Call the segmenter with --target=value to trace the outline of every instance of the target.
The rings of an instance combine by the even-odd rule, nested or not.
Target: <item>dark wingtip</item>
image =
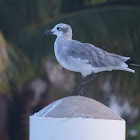
[[[125,62],[125,63],[129,65],[130,66],[140,67],[140,60],[136,60],[130,59]]]

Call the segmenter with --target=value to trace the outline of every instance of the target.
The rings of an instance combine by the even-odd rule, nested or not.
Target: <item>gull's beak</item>
[[[51,30],[49,30],[45,32],[44,31],[43,36],[45,35],[52,34],[53,34],[53,31]]]

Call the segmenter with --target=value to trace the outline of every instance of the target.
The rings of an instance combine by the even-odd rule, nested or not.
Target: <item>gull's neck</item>
[[[66,33],[63,33],[57,36],[57,40],[58,39],[71,40],[72,38],[72,31],[70,31]]]
[[[56,40],[55,41],[54,46],[56,49],[59,45],[59,48],[61,45],[62,47],[64,43],[70,40],[72,40],[72,38],[71,37],[62,35],[63,36],[57,36]]]
[[[57,43],[60,44],[66,42],[70,40],[72,40],[72,38],[71,37],[63,36],[57,36],[56,40],[55,41],[56,45]]]

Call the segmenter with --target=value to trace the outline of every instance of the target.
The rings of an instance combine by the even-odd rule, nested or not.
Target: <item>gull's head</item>
[[[53,34],[57,36],[58,37],[66,37],[67,39],[71,39],[72,37],[72,29],[71,28],[68,24],[60,23],[58,24],[51,30],[45,32],[44,34],[47,34],[45,35],[49,34]]]

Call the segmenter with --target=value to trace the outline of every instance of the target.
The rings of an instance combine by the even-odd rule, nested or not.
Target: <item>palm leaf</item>
[[[33,75],[33,70],[31,64],[29,62],[28,58],[26,57],[15,47],[11,45],[6,42],[2,35],[2,33],[0,33],[0,94],[8,94],[10,93],[10,89],[11,85],[10,84],[11,82],[18,86],[22,85],[25,81],[30,80]]]

